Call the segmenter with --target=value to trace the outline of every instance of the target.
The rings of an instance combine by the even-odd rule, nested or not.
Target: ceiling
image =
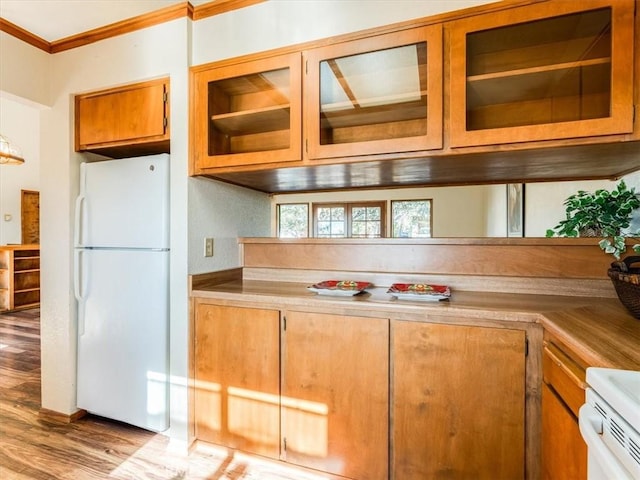
[[[187,0],[0,0],[0,17],[47,41],[52,42],[124,20],[177,4],[184,4]],[[188,0],[195,7],[209,2],[213,0]]]

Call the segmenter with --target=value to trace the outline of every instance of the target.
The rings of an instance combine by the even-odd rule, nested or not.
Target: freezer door
[[[92,413],[155,431],[164,431],[168,426],[168,251],[80,250],[76,252],[79,274],[76,294],[79,298],[77,386],[77,406]]]
[[[165,154],[142,157],[113,160],[81,164],[80,193],[76,201],[75,247],[169,248],[169,156]]]

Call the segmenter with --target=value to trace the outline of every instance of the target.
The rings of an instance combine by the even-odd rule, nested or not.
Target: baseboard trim
[[[87,410],[79,410],[71,414],[65,414],[44,408],[40,408],[38,417],[42,420],[47,421],[52,423],[67,424],[72,423],[78,420],[83,417],[87,414]]]

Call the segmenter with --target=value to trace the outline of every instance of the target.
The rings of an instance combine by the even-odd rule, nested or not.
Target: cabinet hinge
[[[287,437],[283,438],[283,451],[286,452],[287,448],[287,442],[286,438]]]
[[[308,60],[305,60],[305,74],[308,74]]]
[[[163,126],[166,128],[168,125],[168,119],[169,118],[165,117],[163,119]]]
[[[308,139],[305,139],[305,152],[308,153]]]
[[[529,352],[529,342],[528,337],[525,337],[525,357],[527,357]]]
[[[286,326],[287,322],[286,320],[286,316],[283,316],[283,330],[286,331]]]
[[[163,95],[163,102],[166,103],[167,103],[168,99],[168,95],[167,92],[164,92]]]

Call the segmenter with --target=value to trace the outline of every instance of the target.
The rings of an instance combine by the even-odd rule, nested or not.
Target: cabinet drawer
[[[543,354],[543,378],[545,383],[552,387],[565,403],[576,417],[578,416],[578,411],[584,402],[586,384],[585,377],[586,373],[585,369],[552,343],[545,343]]]

